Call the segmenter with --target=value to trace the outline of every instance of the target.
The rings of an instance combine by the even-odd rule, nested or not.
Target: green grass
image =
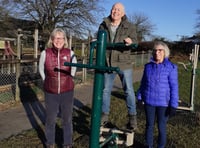
[[[4,92],[0,92],[0,96],[1,100],[0,98],[0,103],[5,103],[11,100],[11,97],[13,101],[14,100],[14,96],[12,92],[10,91],[6,91]]]
[[[194,112],[178,110],[176,116],[170,119],[168,123],[167,138],[167,148],[198,148],[200,144],[200,139],[199,141],[200,133],[200,92],[198,91],[200,87],[200,80],[199,65],[196,74],[195,96],[194,100],[195,108]],[[74,135],[74,148],[89,148],[90,122],[91,106],[85,106],[79,109],[74,109],[73,117]],[[1,147],[5,148],[9,148],[13,147],[18,148],[22,148],[43,147],[44,141],[44,126],[40,125],[37,129],[28,130],[23,132],[18,135],[12,136],[8,138],[1,141],[0,142]],[[127,110],[122,90],[112,93],[111,106],[110,116],[109,117],[110,121],[119,127],[123,128],[127,121]],[[182,102],[187,105],[190,103],[190,98],[191,72],[191,67],[187,72],[183,67],[179,65],[179,88],[180,98]],[[135,133],[134,142],[134,147],[141,147],[144,142],[145,122],[145,117],[143,108],[137,108],[138,116],[138,129]],[[58,120],[58,124],[57,128],[56,139],[57,146],[55,147],[60,147],[62,142],[62,132],[60,124],[60,120]],[[140,82],[134,84],[134,90],[138,90]],[[155,125],[155,143],[156,143],[158,131]],[[37,88],[35,91],[38,92]]]

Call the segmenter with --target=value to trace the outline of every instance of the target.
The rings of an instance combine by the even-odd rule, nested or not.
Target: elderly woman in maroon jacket
[[[55,138],[55,130],[56,118],[60,107],[61,113],[62,122],[63,130],[64,142],[63,144],[65,148],[72,148],[72,131],[73,133],[72,124],[73,98],[74,91],[74,87],[73,76],[75,75],[76,69],[75,67],[64,66],[64,62],[69,62],[76,63],[77,61],[74,55],[73,51],[67,48],[68,44],[65,32],[61,28],[57,28],[53,30],[50,36],[47,49],[42,51],[39,63],[39,71],[41,76],[44,81],[45,101],[46,111],[46,115],[45,132],[47,143],[46,141],[47,148],[54,148]]]
[[[158,137],[158,148],[164,148],[166,143],[166,127],[167,121],[169,116],[173,116],[178,106],[178,101],[179,97],[178,90],[178,77],[177,66],[168,59],[170,52],[168,46],[164,42],[158,41],[154,43],[153,56],[150,62],[145,65],[144,71],[140,87],[137,94],[138,101],[143,101],[145,110],[146,118],[146,145],[149,147],[153,147],[153,138],[154,122],[157,117],[158,129],[159,134]]]

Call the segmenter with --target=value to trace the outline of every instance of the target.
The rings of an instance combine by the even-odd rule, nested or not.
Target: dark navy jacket
[[[142,100],[146,104],[154,106],[161,106],[166,107],[170,106],[176,108],[178,107],[178,101],[179,97],[178,88],[178,70],[177,65],[173,64],[168,58],[165,58],[163,62],[159,64],[156,64],[153,60],[145,65],[144,71],[140,87],[138,91],[137,96],[138,100]]]

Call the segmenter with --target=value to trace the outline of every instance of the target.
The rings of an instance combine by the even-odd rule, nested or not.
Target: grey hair
[[[156,47],[156,46],[160,45],[164,47],[165,54],[165,58],[169,57],[170,55],[170,50],[166,43],[165,43],[162,41],[155,41],[154,44],[153,51]]]
[[[53,43],[52,43],[54,38],[57,33],[62,33],[64,37],[64,48],[67,48],[68,47],[68,43],[65,31],[63,29],[59,28],[55,28],[52,32],[49,38],[47,45],[50,49],[51,48],[53,47]]]

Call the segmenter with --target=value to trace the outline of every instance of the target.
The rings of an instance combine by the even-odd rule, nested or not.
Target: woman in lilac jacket
[[[164,148],[166,143],[166,127],[169,116],[175,115],[176,109],[178,106],[178,101],[179,97],[178,90],[178,73],[177,66],[171,62],[168,58],[170,54],[170,52],[168,47],[164,42],[158,41],[154,43],[153,56],[150,62],[145,65],[144,71],[140,87],[137,94],[137,98],[139,103],[143,102],[145,111],[146,119],[146,127],[145,138],[147,147],[153,147],[153,142],[154,122],[157,117],[158,131],[159,132],[158,139],[158,143],[157,148]]]

